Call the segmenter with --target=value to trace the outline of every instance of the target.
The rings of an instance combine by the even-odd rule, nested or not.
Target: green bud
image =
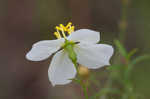
[[[64,48],[67,52],[69,56],[69,57],[73,63],[76,63],[77,59],[77,56],[73,48],[75,43],[69,41],[65,41],[65,45]]]

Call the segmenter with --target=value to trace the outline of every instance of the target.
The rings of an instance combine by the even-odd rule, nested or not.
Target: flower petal
[[[73,32],[69,35],[68,40],[71,40],[77,42],[82,42],[80,43],[84,42],[93,43],[98,43],[100,40],[100,33],[92,30],[86,29],[81,29],[79,30],[78,30],[74,32]]]
[[[31,50],[27,53],[26,57],[28,60],[35,61],[39,61],[47,59],[50,55],[58,50],[61,46],[61,45],[64,41],[64,39],[60,39],[56,40],[48,40],[40,41],[36,43],[33,45]]]
[[[113,49],[112,46],[104,44],[79,44],[75,46],[75,50],[77,55],[78,63],[83,65],[91,69],[94,69],[99,68],[105,65],[109,65],[109,61],[113,53]]]
[[[60,51],[54,55],[54,56],[50,65],[48,72],[49,79],[51,82],[53,86],[58,85],[62,85],[67,84],[71,82],[71,80],[68,80],[74,78],[76,74],[76,70],[73,64],[69,58],[67,53],[65,52],[63,51],[65,50],[62,50]]]

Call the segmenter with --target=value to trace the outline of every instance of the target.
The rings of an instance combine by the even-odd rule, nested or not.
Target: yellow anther
[[[61,35],[62,33],[62,36],[66,39],[67,38],[65,33],[68,33],[70,35],[73,31],[74,33],[74,28],[76,27],[72,26],[71,27],[72,23],[70,22],[65,26],[62,24],[61,23],[58,27],[57,25],[56,28],[57,32],[55,33],[54,33],[57,38],[61,38]],[[61,34],[60,33],[58,32],[61,32]]]
[[[76,27],[72,26],[71,27],[72,23],[70,22],[69,22],[66,27],[67,31],[67,33],[70,35],[73,31],[74,33],[74,28]]]
[[[62,31],[60,30],[62,30],[61,27],[56,26],[56,30]]]
[[[56,32],[54,32],[54,34],[56,37],[56,38],[60,39],[61,37],[60,33]]]
[[[61,31],[64,38],[67,39],[67,38],[65,34],[63,28],[62,31]]]
[[[66,27],[62,24],[60,24],[60,27],[64,30],[62,31],[66,31]]]
[[[70,26],[68,30],[67,28],[67,33],[70,35],[73,31],[74,33],[74,29],[75,27],[74,26]]]
[[[74,32],[75,27],[73,25],[71,28],[70,26],[70,31],[73,32]]]
[[[67,28],[69,28],[72,24],[73,23],[69,22],[66,27]]]

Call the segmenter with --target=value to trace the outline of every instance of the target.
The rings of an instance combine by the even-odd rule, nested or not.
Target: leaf
[[[75,78],[71,79],[68,80],[71,80],[76,83],[79,84],[80,84],[81,81],[79,79]]]
[[[145,60],[150,59],[150,55],[142,55],[144,56],[139,56],[133,60],[128,64],[128,67],[125,73],[126,80],[131,74],[131,72],[134,67],[134,65]]]
[[[123,56],[127,59],[128,59],[128,55],[126,50],[122,44],[121,44],[119,40],[114,40],[114,42],[118,49],[121,55]]]
[[[128,58],[130,61],[130,58],[139,50],[136,48],[134,49],[128,53]]]
[[[140,62],[145,60],[150,59],[150,55],[142,55],[144,56],[140,56],[136,58],[132,61],[131,60],[131,65],[134,65]]]
[[[115,64],[113,65],[112,65],[108,67],[107,66],[107,70],[112,71],[116,70],[120,70],[120,69],[122,66],[122,64]]]

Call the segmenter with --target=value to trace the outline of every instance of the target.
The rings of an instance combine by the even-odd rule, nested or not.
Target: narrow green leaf
[[[131,65],[134,65],[140,62],[145,60],[150,59],[150,55],[142,55],[144,56],[140,56],[136,58],[132,61],[131,60]]]
[[[134,49],[128,53],[128,58],[130,61],[130,58],[139,50],[136,48]]]
[[[126,50],[122,44],[121,44],[119,40],[114,40],[114,42],[119,51],[121,55],[125,57],[127,59],[128,59],[128,55]]]
[[[120,64],[115,64],[113,65],[112,65],[108,67],[107,66],[107,70],[112,71],[117,70],[121,70],[119,69],[123,66]]]
[[[68,80],[71,80],[76,83],[79,84],[80,84],[81,81],[79,79],[75,78],[71,79]]]

